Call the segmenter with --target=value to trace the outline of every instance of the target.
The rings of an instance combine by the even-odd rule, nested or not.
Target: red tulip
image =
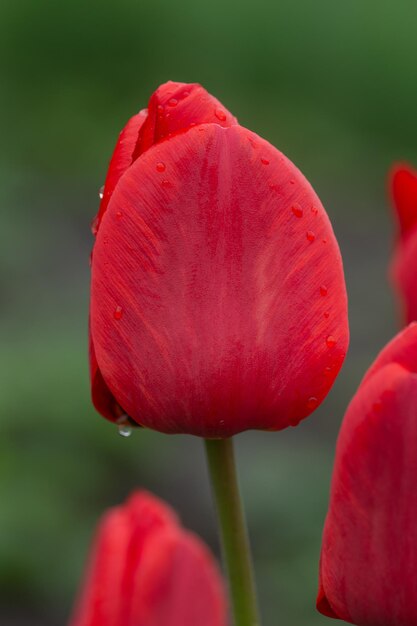
[[[324,531],[320,569],[320,585],[317,607],[323,614],[361,626],[415,626],[417,622],[417,338],[417,323],[412,323],[384,348],[364,378],[346,413],[338,440],[329,507]]]
[[[132,495],[126,503],[107,512],[100,523],[85,580],[69,626],[197,626],[226,626],[226,607],[222,581],[213,557],[200,539],[180,526],[173,511],[159,500],[144,492],[139,492]]]
[[[118,144],[107,176],[92,263],[91,318],[92,389],[95,406],[105,417],[116,420],[126,413],[138,424],[169,433],[183,432],[208,437],[225,437],[250,428],[277,430],[296,424],[319,405],[328,392],[342,364],[348,345],[347,307],[342,262],[330,222],[316,194],[298,169],[269,143],[236,123],[235,118],[200,86],[169,83],[159,88],[151,98],[148,113],[132,119]]]
[[[396,244],[394,256],[391,268],[392,279],[401,298],[404,311],[404,317],[407,323],[417,319],[417,171],[406,164],[399,164],[394,166],[390,174],[390,189],[392,201],[399,224],[399,236]]]

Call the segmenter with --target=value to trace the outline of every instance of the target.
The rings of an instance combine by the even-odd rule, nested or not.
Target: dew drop
[[[326,296],[328,292],[328,290],[326,286],[325,285],[321,285],[320,288],[320,292],[321,296]]]
[[[326,366],[324,370],[324,374],[327,376],[331,375],[332,371],[333,368],[330,366]]]
[[[183,98],[185,98],[189,96],[190,95],[188,91],[184,91],[182,95]]]
[[[319,214],[318,213],[318,208],[314,206],[311,207],[311,212],[315,215]]]
[[[116,217],[119,219],[121,219],[123,216],[123,212],[120,210],[119,209],[116,213]]]
[[[337,341],[334,336],[330,335],[326,338],[326,343],[327,347],[331,348],[335,346],[337,342]]]
[[[132,427],[126,423],[125,423],[118,425],[118,431],[119,435],[125,438],[130,437],[132,433]]]
[[[317,398],[315,397],[310,397],[307,402],[307,407],[309,410],[313,410],[317,407],[319,403]]]
[[[294,185],[296,181],[294,179],[290,179],[289,183],[292,185]]]
[[[118,305],[115,309],[113,315],[115,320],[119,320],[121,319],[123,315],[123,311],[122,307]]]
[[[157,107],[157,111],[159,114],[163,114],[164,112],[164,107],[162,105],[158,105]]]
[[[179,101],[175,98],[171,98],[168,102],[168,106],[173,107],[177,106],[178,102]]]
[[[313,242],[315,240],[315,236],[314,232],[310,231],[307,231],[306,236],[308,241]]]
[[[170,181],[166,179],[165,179],[161,181],[161,186],[164,188],[169,188],[171,185]]]
[[[261,163],[264,165],[269,165],[270,161],[269,160],[265,158],[261,158]]]
[[[98,231],[99,223],[99,221],[98,214],[93,220],[91,224],[91,231],[94,237],[95,236],[96,236]]]
[[[98,194],[100,199],[102,199],[104,195],[104,185],[100,187],[99,192]]]
[[[219,109],[216,109],[214,113],[217,118],[220,121],[225,121],[226,119],[226,115],[223,110]]]
[[[291,208],[291,209],[293,213],[297,218],[301,218],[303,215],[303,211],[302,207],[298,204],[294,204]]]
[[[325,244],[327,243],[327,239],[323,239],[322,241],[324,245]]]
[[[156,170],[159,172],[164,172],[166,168],[165,164],[162,162],[158,162],[156,166]]]
[[[327,320],[328,319],[330,315],[331,314],[327,311],[324,312],[324,316]]]

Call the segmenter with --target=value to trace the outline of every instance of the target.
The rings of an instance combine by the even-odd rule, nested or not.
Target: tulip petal
[[[111,626],[130,625],[126,618],[130,615],[134,592],[134,574],[140,565],[143,550],[153,533],[157,533],[163,528],[177,528],[177,519],[174,513],[158,499],[145,492],[138,492],[133,495],[125,505],[111,509],[102,519],[92,553],[89,568],[72,618],[69,626]]]
[[[139,137],[139,131],[147,117],[147,110],[145,109],[133,116],[127,123],[120,134],[112,156],[103,189],[103,194],[100,204],[99,211],[93,223],[93,233],[96,235],[102,218],[106,210],[113,192],[120,178],[133,161],[133,156]]]
[[[407,164],[396,164],[392,169],[389,177],[390,191],[392,200],[398,219],[402,238],[408,236],[417,226],[417,171],[412,168]]]
[[[94,406],[99,413],[111,421],[117,421],[124,413],[123,409],[119,406],[111,392],[108,388],[103,378],[96,359],[94,348],[90,331],[89,338],[89,361],[90,369],[91,395]]]
[[[226,615],[225,596],[219,572],[213,558],[202,542],[192,534],[181,530],[165,529],[154,534],[146,546],[140,568],[137,573],[131,618],[128,624],[134,626],[226,626]]]
[[[270,144],[238,125],[225,128],[213,124],[196,127],[150,148],[127,170],[117,185],[97,237],[92,268],[91,326],[97,360],[106,384],[123,409],[138,423],[165,432],[182,432],[209,437],[228,436],[249,428],[277,430],[295,424],[312,412],[327,394],[343,362],[348,343],[347,305],[341,257],[329,220],[316,194],[297,168]],[[166,166],[162,173],[158,167],[160,162]]]
[[[395,250],[390,270],[391,277],[401,302],[403,312],[402,316],[406,323],[417,320],[417,228],[404,242],[400,241]]]
[[[170,81],[158,87],[149,100],[147,119],[140,132],[139,140],[134,157],[134,159],[160,140],[186,130],[195,125],[206,123],[214,123],[226,127],[237,123],[236,118],[215,98],[210,94],[199,84],[178,83]]]
[[[417,487],[417,347],[416,326],[398,336],[380,355],[353,399],[346,413],[338,439],[329,510],[325,525],[321,558],[318,609],[326,615],[333,614],[339,618],[360,626],[408,626],[417,623],[417,526],[417,500],[414,495]]]

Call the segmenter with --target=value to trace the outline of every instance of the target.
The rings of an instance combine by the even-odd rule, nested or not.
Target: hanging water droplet
[[[225,121],[226,119],[226,115],[223,110],[219,109],[216,109],[214,113],[217,118],[220,121]]]
[[[156,166],[156,170],[159,172],[164,172],[166,168],[165,164],[162,162],[158,162]]]
[[[315,236],[314,232],[310,231],[307,231],[306,236],[308,241],[313,242],[315,240]]]
[[[102,199],[104,195],[104,185],[100,187],[99,192],[98,194],[100,199]]]
[[[291,208],[291,209],[293,213],[297,218],[301,218],[303,215],[303,210],[301,206],[300,205],[296,203]]]
[[[330,335],[326,338],[326,343],[327,347],[331,348],[335,346],[337,342],[337,341],[334,336]]]
[[[115,320],[121,320],[121,319],[123,315],[123,311],[122,307],[118,305],[115,309],[113,315]]]
[[[325,285],[321,285],[320,288],[320,292],[321,296],[326,296],[328,292],[328,290],[326,286]]]
[[[125,438],[130,437],[132,433],[132,427],[127,423],[123,423],[118,426],[118,431],[119,435]]]

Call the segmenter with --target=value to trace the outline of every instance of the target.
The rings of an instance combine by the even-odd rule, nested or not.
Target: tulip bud
[[[151,98],[148,111],[134,118],[123,132],[107,175],[92,262],[91,310],[91,362],[93,401],[100,413],[116,422],[125,413],[138,424],[168,433],[188,433],[210,438],[227,437],[247,429],[277,430],[294,425],[318,407],[330,389],[344,359],[348,343],[347,302],[341,257],[333,231],[321,202],[303,175],[285,156],[259,136],[237,124],[235,118],[200,86],[169,83],[160,87]]]
[[[213,558],[202,542],[194,535],[181,527],[173,511],[159,500],[144,492],[135,492],[126,503],[107,512],[100,523],[83,585],[69,626],[192,626],[226,626],[226,606],[222,580]]]

